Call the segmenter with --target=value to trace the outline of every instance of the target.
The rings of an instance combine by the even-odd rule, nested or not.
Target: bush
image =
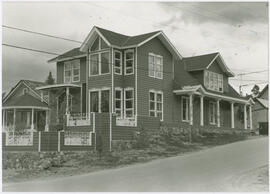
[[[140,131],[135,134],[134,140],[132,146],[132,148],[137,149],[141,149],[148,148],[150,145],[150,140],[149,142],[150,136],[149,132],[147,132],[147,130],[142,127]]]

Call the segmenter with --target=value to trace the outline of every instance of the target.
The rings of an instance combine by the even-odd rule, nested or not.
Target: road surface
[[[162,191],[177,191],[182,192],[195,191],[233,191],[236,185],[231,182],[236,177],[246,172],[264,165],[268,164],[268,137],[263,137],[234,143],[216,147],[185,155],[162,159],[142,164],[138,164],[126,167],[101,171],[82,175],[62,178],[58,178],[44,181],[23,182],[3,185],[3,191],[20,191],[24,192],[33,191],[60,191],[64,192],[79,191],[93,192],[122,191],[129,191],[146,192],[151,191],[155,192]],[[239,191],[239,187],[235,190]]]

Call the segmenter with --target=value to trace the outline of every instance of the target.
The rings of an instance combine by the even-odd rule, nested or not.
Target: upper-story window
[[[24,88],[22,93],[23,95],[28,93],[28,88]]]
[[[64,62],[64,83],[68,83],[81,81],[80,80],[80,60],[78,59],[70,61],[68,61]]]
[[[122,73],[122,53],[119,51],[115,50],[114,53],[114,70],[115,74],[117,74],[121,75]]]
[[[204,84],[207,89],[220,92],[223,92],[223,75],[221,74],[216,73],[208,71],[204,71]]]
[[[132,50],[128,50],[126,51],[125,52],[125,75],[129,75],[134,73],[134,51]]]
[[[107,48],[108,48],[108,46],[101,37],[97,37],[96,39],[91,46],[90,51],[92,51],[92,52]]]
[[[101,52],[93,54],[90,55],[90,75],[100,75],[110,73],[109,55],[109,52],[107,51],[103,52]]]
[[[149,53],[149,64],[148,62],[149,70],[149,77],[155,77],[153,78],[163,79],[163,57],[158,55],[152,54],[154,53]]]

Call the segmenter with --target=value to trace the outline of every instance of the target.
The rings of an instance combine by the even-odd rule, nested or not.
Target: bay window
[[[117,74],[121,75],[122,73],[122,53],[119,51],[114,51],[114,73]]]
[[[208,71],[205,70],[204,73],[204,84],[207,89],[220,92],[223,92],[223,75],[221,74],[216,73]]]
[[[134,116],[134,89],[132,88],[125,88],[124,91],[124,112],[125,118],[133,118]]]
[[[182,102],[181,100],[182,104],[181,102],[182,108],[182,121],[187,122],[188,122],[190,118],[189,117],[189,111],[190,113],[189,106],[189,98],[186,96],[182,96]]]
[[[122,89],[118,88],[116,89],[115,90],[115,110],[117,117],[123,118],[122,117]]]
[[[163,57],[158,55],[152,54],[154,53],[149,53],[148,60],[149,76],[150,77],[161,79],[163,79]]]
[[[157,91],[151,90],[149,93],[149,116],[158,117],[161,119],[159,120],[163,120],[163,92],[159,91]]]
[[[134,73],[134,51],[132,50],[128,50],[126,51],[125,52],[125,75],[129,75]]]

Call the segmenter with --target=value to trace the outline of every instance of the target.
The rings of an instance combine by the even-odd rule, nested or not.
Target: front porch
[[[186,87],[181,90],[175,90],[174,93],[178,96],[180,96],[181,104],[181,116],[182,122],[185,122],[193,126],[207,127],[228,128],[248,129],[252,129],[252,103],[251,101],[239,98],[235,98],[207,92],[203,88],[199,87]]]

